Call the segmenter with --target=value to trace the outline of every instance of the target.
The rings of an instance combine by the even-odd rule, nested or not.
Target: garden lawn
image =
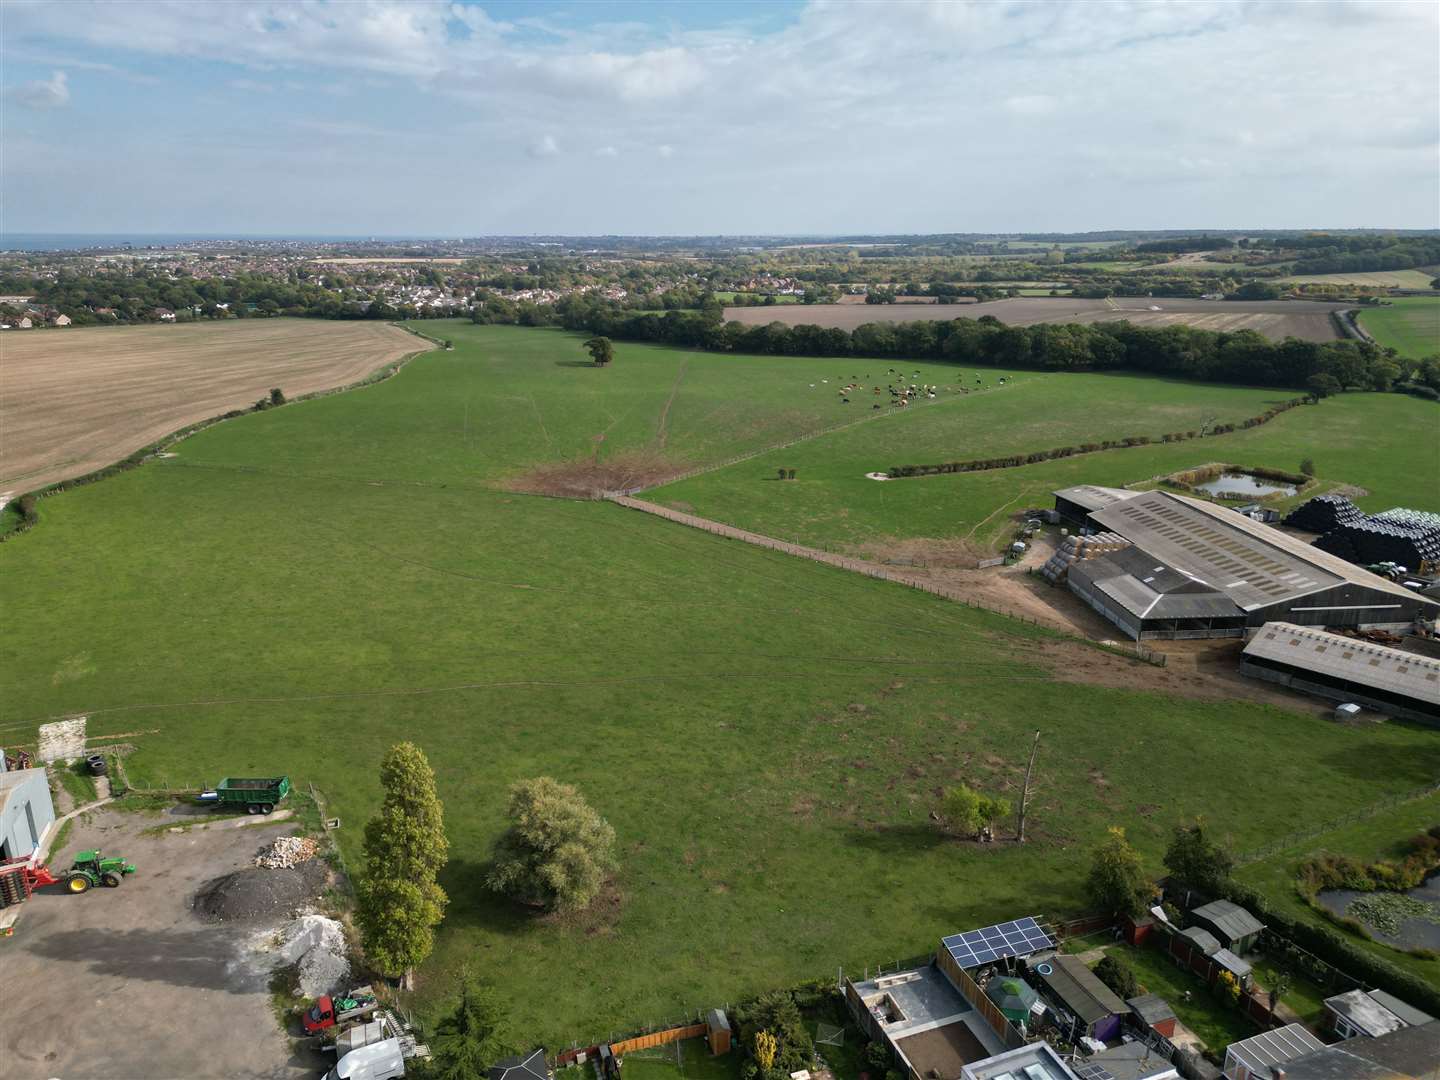
[[[710,1054],[707,1041],[702,1037],[626,1054],[623,1059],[623,1071],[628,1080],[738,1080],[742,1052],[737,1044],[727,1055],[715,1056]]]
[[[1292,985],[1281,997],[1281,1003],[1293,1009],[1307,1025],[1319,1023],[1324,1006],[1324,999],[1332,994],[1296,971],[1287,971]],[[1267,990],[1274,987],[1282,968],[1267,956],[1251,956],[1248,961],[1252,964],[1252,973],[1257,985]]]
[[[1360,323],[1381,346],[1393,348],[1402,356],[1414,359],[1440,354],[1440,297],[1398,297],[1389,301],[1388,305],[1361,309],[1359,316]]]
[[[1225,1046],[1258,1033],[1258,1029],[1236,1009],[1223,1004],[1213,996],[1204,982],[1191,973],[1180,968],[1158,949],[1117,944],[1106,949],[1107,955],[1116,957],[1132,969],[1145,992],[1157,993],[1169,1003],[1182,1023],[1197,1035],[1209,1049],[1222,1056]]]
[[[1236,849],[1254,848],[1308,816],[1351,812],[1440,772],[1435,734],[1395,723],[1355,730],[1266,705],[1171,698],[1145,690],[1146,666],[1127,691],[1060,681],[1033,647],[1046,633],[916,591],[715,537],[616,506],[518,495],[491,486],[536,457],[584,451],[599,419],[623,447],[650,443],[687,354],[622,346],[611,370],[571,366],[580,349],[574,334],[454,325],[455,351],[427,353],[384,384],[228,421],[177,444],[176,456],[43,500],[37,528],[0,546],[7,610],[25,631],[0,636],[0,741],[30,743],[40,720],[82,712],[93,736],[124,736],[135,784],[201,787],[228,775],[285,774],[324,793],[348,864],[357,866],[363,824],[379,804],[378,761],[395,740],[414,739],[434,763],[451,843],[448,913],[414,1003],[428,1019],[447,1009],[460,972],[469,966],[502,988],[526,1043],[586,1042],[804,980],[917,954],[946,933],[1027,913],[1062,915],[1083,908],[1084,854],[1110,824],[1124,824],[1154,871],[1175,821],[1200,813]],[[546,774],[577,784],[617,831],[619,873],[594,910],[572,919],[539,918],[486,891],[482,882],[511,781]],[[825,419],[834,403],[810,404],[803,372],[848,374],[855,362],[696,356],[669,411],[676,444],[702,459]],[[1043,729],[1029,845],[975,847],[941,838],[928,815],[940,791],[957,781],[1014,796],[1034,729]],[[1236,760],[1264,779],[1265,799],[1217,799],[1212,777],[1233,775]],[[1155,769],[1157,746],[1184,755],[1184,770]],[[745,390],[752,424],[737,423],[728,397]]]
[[[1101,440],[1123,434],[1158,434],[1171,420],[1183,430],[1198,426],[1197,414],[1213,415],[1226,404],[1216,391],[1255,396],[1230,400],[1229,409],[1249,415],[1291,395],[1283,391],[1241,391],[1121,376],[1045,375],[916,417],[913,425],[848,429],[647,492],[645,498],[763,533],[824,547],[855,549],[899,538],[968,539],[990,549],[1014,531],[1010,515],[1025,508],[1051,506],[1053,490],[1079,484],[1122,486],[1214,461],[1297,471],[1304,458],[1314,459],[1319,485],[1299,498],[1275,504],[1284,507],[1338,484],[1361,485],[1369,494],[1352,496],[1360,507],[1374,512],[1399,505],[1440,512],[1440,405],[1402,394],[1350,393],[1288,411],[1262,426],[1205,439],[1092,453],[1020,467],[886,481],[869,480],[865,474],[899,464],[971,459],[999,454],[1007,444],[1018,452]],[[935,431],[944,411],[973,409],[974,427],[959,443],[941,445],[955,430]],[[768,482],[780,465],[797,468],[796,482]],[[1193,409],[1185,419],[1162,412],[1166,409]],[[1124,402],[1123,407],[1104,407],[1105,400]]]
[[[1326,927],[1340,935],[1353,945],[1428,981],[1440,984],[1440,959],[1424,959],[1362,936],[1320,914],[1306,903],[1296,890],[1295,873],[1300,861],[1320,853],[1346,854],[1370,863],[1378,859],[1403,859],[1408,838],[1440,823],[1440,792],[1386,810],[1357,823],[1336,827],[1241,868],[1234,875],[1238,881],[1263,893],[1280,915]]]

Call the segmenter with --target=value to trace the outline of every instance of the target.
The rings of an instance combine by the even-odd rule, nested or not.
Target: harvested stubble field
[[[3,416],[3,440],[0,444],[0,494],[31,490],[104,467],[186,425],[253,404],[277,385],[290,397],[356,382],[400,358],[430,346],[396,327],[376,323],[289,319],[255,319],[178,325],[9,332],[0,341],[0,412]]]
[[[1346,308],[1345,304],[1307,301],[1209,301],[1166,298],[1140,298],[1086,299],[1067,297],[1020,297],[974,304],[898,305],[806,305],[780,310],[773,308],[728,308],[724,318],[758,326],[777,321],[790,325],[808,324],[852,330],[863,323],[943,320],[990,315],[1009,325],[1028,326],[1043,323],[1088,323],[1125,320],[1140,325],[1163,326],[1181,324],[1212,330],[1254,330],[1275,341],[1289,336],[1312,341],[1332,341],[1338,336],[1329,312]]]
[[[1388,271],[1336,273],[1330,274],[1293,275],[1280,280],[1288,284],[1327,284],[1376,288],[1428,289],[1432,280],[1440,273],[1440,267]]]
[[[1268,703],[1164,694],[1149,667],[1112,658],[1123,678],[1074,680],[1098,655],[1050,633],[912,590],[709,535],[606,503],[540,498],[504,490],[518,472],[578,454],[646,449],[687,463],[713,461],[847,414],[823,379],[867,373],[863,362],[704,354],[619,343],[610,369],[584,365],[581,334],[448,323],[425,325],[456,342],[454,352],[428,352],[376,387],[245,416],[193,435],[168,458],[44,501],[38,527],[0,548],[7,605],[25,613],[25,633],[0,635],[0,736],[8,746],[33,737],[37,720],[81,711],[95,736],[142,731],[126,767],[132,779],[284,773],[327,794],[350,864],[379,797],[377,764],[390,742],[413,738],[435,763],[452,847],[442,880],[452,899],[416,1005],[428,1019],[446,1008],[460,970],[478,966],[503,990],[526,1042],[583,1040],[805,979],[916,953],[946,933],[1033,910],[1058,916],[1083,908],[1083,853],[1111,824],[1124,823],[1154,872],[1173,823],[1197,812],[1237,848],[1254,847],[1299,819],[1349,812],[1440,770],[1433,733],[1394,723],[1354,729]],[[620,869],[597,908],[577,919],[538,918],[486,892],[482,881],[511,780],[545,773],[577,784],[617,829]],[[1028,845],[972,845],[940,837],[928,815],[940,789],[959,780],[1015,796],[1030,734],[1044,728]],[[1006,430],[1041,379],[852,428],[886,433],[901,454],[908,422],[957,410],[958,430]],[[1247,413],[1252,401],[1185,403],[1188,395],[1219,390],[1158,382],[1121,396],[1155,411]],[[1235,760],[1265,780],[1266,799],[1218,798],[1211,777],[1233,775]],[[1155,746],[1183,748],[1185,770],[1155,769]],[[1116,398],[1124,384],[1096,376],[1096,400]],[[754,487],[797,492],[803,484],[756,479]],[[1050,441],[1043,426],[1014,435],[1014,442]]]

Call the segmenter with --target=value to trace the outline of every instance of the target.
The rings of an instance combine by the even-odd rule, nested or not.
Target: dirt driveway
[[[64,849],[52,854],[51,869],[68,866],[76,851],[94,847],[137,863],[138,871],[117,889],[98,889],[73,897],[56,886],[39,891],[27,902],[10,939],[0,939],[0,969],[5,975],[0,999],[0,1053],[8,1080],[52,1077],[161,1080],[184,1077],[268,1078],[315,1077],[327,1064],[306,1049],[293,1050],[270,1009],[267,977],[239,962],[240,942],[255,930],[254,926],[203,924],[190,907],[198,885],[247,865],[264,842],[292,830],[289,823],[140,835],[165,819],[152,815],[101,810],[76,821]]]

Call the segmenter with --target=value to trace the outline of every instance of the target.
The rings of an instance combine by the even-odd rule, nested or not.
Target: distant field
[[[4,412],[4,438],[0,448],[0,493],[29,490],[103,467],[189,423],[252,404],[276,386],[292,397],[357,381],[404,355],[429,347],[422,340],[382,323],[293,319],[256,319],[174,325],[6,332],[0,366],[0,406]]]
[[[1399,354],[1414,359],[1440,354],[1440,298],[1412,297],[1396,297],[1388,305],[1362,309],[1359,315],[1360,324],[1383,346],[1396,349]]]
[[[1183,324],[1216,331],[1254,330],[1275,341],[1290,336],[1313,341],[1330,341],[1338,336],[1328,313],[1346,307],[1337,303],[1302,301],[1210,301],[1164,298],[1085,299],[1070,297],[1021,297],[974,304],[896,305],[808,305],[778,313],[772,308],[727,308],[724,318],[756,326],[778,320],[789,325],[810,324],[852,330],[863,323],[976,318],[991,314],[1006,324],[1026,326],[1044,323],[1088,323],[1124,320],[1141,325]]]
[[[1440,270],[1407,269],[1395,271],[1344,273],[1317,275],[1294,275],[1281,279],[1284,283],[1297,284],[1329,284],[1411,289],[1428,289]]]

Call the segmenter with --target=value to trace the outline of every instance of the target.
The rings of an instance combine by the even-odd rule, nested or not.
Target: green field
[[[1296,470],[1303,458],[1313,457],[1321,483],[1361,485],[1371,494],[1355,498],[1360,507],[1376,511],[1399,505],[1440,512],[1440,485],[1416,466],[1440,453],[1440,412],[1434,403],[1395,394],[1347,394],[1284,413],[1264,426],[1207,439],[1094,453],[1022,467],[881,482],[867,479],[866,473],[902,464],[960,460],[1113,438],[1194,429],[1212,415],[1221,422],[1255,414],[1290,392],[1174,383],[1135,376],[1031,374],[1011,385],[911,417],[848,429],[654,490],[644,497],[763,533],[832,548],[855,548],[893,538],[966,539],[990,548],[1013,530],[1008,513],[1051,503],[1051,491],[1083,482],[1117,487],[1213,461]],[[779,466],[797,468],[797,480],[782,485],[767,482]]]
[[[1254,847],[1309,815],[1346,813],[1440,771],[1434,734],[1397,723],[1356,730],[1252,702],[1178,699],[1145,690],[1146,666],[1127,691],[1061,680],[1045,632],[904,588],[728,541],[612,505],[513,494],[503,484],[528,465],[595,453],[649,452],[685,463],[714,460],[852,416],[818,380],[885,371],[878,362],[694,354],[620,344],[611,369],[583,366],[579,337],[554,331],[425,324],[455,340],[454,351],[425,354],[384,384],[227,421],[177,444],[177,456],[42,501],[39,527],[0,547],[8,628],[0,645],[0,741],[26,742],[43,719],[85,712],[93,735],[125,734],[135,783],[201,784],[229,775],[286,773],[326,794],[350,860],[378,798],[377,763],[391,741],[414,738],[436,766],[453,852],[443,880],[452,900],[434,958],[420,973],[419,1010],[433,1016],[467,964],[503,988],[525,1040],[556,1045],[605,1035],[800,980],[917,954],[945,933],[1019,914],[1082,910],[1083,851],[1112,823],[1123,823],[1155,868],[1172,824],[1199,812],[1236,848]],[[1181,426],[1204,411],[1243,416],[1276,394],[1119,378],[1022,375],[1016,384],[852,428],[863,445],[944,445],[957,432],[986,445],[1057,438],[1063,403],[1123,402],[1113,428]],[[511,781],[542,773],[576,783],[618,830],[620,874],[595,911],[574,920],[540,920],[487,893],[480,885]],[[928,817],[938,790],[958,780],[1012,793],[1033,730],[1044,729],[1030,845],[973,847],[941,840]],[[1338,420],[1358,406],[1401,430],[1413,399],[1346,397],[1312,411]],[[1212,776],[1235,776],[1236,761],[1262,782],[1264,798],[1217,800]],[[1306,442],[1302,425],[1285,451],[1287,464]],[[930,482],[874,484],[898,493]],[[1185,767],[1156,768],[1162,751]]]
[[[1417,359],[1440,354],[1440,298],[1416,297],[1398,297],[1385,306],[1363,309],[1358,316],[1361,324],[1381,346],[1393,348],[1402,356]]]
[[[1408,269],[1406,270],[1302,275],[1293,275],[1280,280],[1288,284],[1327,284],[1381,288],[1428,289],[1440,270]]]

